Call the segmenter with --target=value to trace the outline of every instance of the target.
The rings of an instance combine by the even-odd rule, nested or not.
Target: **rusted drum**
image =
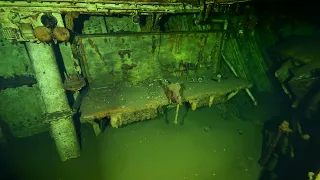
[[[66,42],[70,39],[70,33],[68,29],[64,27],[56,27],[55,29],[54,27],[53,34],[54,38],[59,41]]]
[[[42,26],[38,26],[40,27],[36,27],[33,32],[35,36],[39,41],[44,42],[48,42],[52,40],[53,39],[51,30],[49,28]]]

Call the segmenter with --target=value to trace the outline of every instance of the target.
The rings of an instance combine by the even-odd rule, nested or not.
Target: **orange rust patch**
[[[97,53],[102,61],[104,62],[104,59],[101,53],[98,48],[91,39],[88,39],[88,41],[90,45]]]

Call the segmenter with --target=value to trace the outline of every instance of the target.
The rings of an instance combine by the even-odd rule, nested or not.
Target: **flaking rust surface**
[[[185,97],[185,101],[192,100],[198,98],[200,98],[205,95],[222,95],[238,90],[249,88],[253,85],[246,80],[242,79],[228,79],[226,80],[221,80],[220,82],[210,81],[205,81],[201,83],[188,83],[184,84],[185,88],[183,92],[183,96]]]
[[[123,112],[131,112],[143,109],[154,108],[167,104],[168,102],[167,98],[161,86],[157,85],[149,84],[147,85],[141,86],[123,87],[119,86],[108,88],[90,89],[88,94],[83,101],[83,104],[81,108],[82,118],[84,120],[89,120],[102,118],[110,115],[114,113]]]
[[[143,86],[138,86],[124,87],[118,86],[111,88],[90,89],[89,93],[85,98],[81,107],[82,121],[86,121],[96,119],[100,119],[104,117],[109,116],[115,113],[132,112],[145,109],[156,109],[165,105],[170,104],[161,85],[147,84]],[[195,99],[200,100],[208,96],[213,95],[222,96],[231,92],[251,87],[251,85],[248,81],[240,79],[227,79],[220,82],[210,81],[206,81],[199,83],[188,83],[184,84],[184,88],[182,91],[184,101],[193,100]]]

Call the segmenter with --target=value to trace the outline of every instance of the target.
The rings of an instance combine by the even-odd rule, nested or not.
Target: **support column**
[[[26,47],[28,51],[30,60],[31,60],[35,74],[41,93],[49,119],[51,130],[51,134],[56,144],[57,149],[62,161],[67,160],[71,158],[75,158],[80,156],[80,149],[77,137],[75,128],[73,122],[71,110],[69,106],[58,67],[53,50],[52,46],[45,44],[39,44],[26,42]]]

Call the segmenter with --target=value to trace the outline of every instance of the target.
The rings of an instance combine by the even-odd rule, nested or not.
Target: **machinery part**
[[[53,35],[54,39],[59,40],[57,41],[65,42],[69,41],[70,37],[70,33],[68,29],[64,27],[55,27],[53,30]]]
[[[27,42],[26,45],[33,67],[38,84],[45,107],[47,114],[53,114],[67,112],[71,111],[69,106],[65,92],[63,88],[62,82],[52,46],[41,44],[31,43]],[[75,129],[73,122],[72,115],[60,115],[56,117],[49,120],[51,129],[51,133],[56,143],[58,151],[62,161],[80,156],[80,150]]]
[[[171,103],[176,103],[181,104],[182,102],[181,89],[181,85],[179,84],[169,84],[168,86],[167,84],[166,90],[166,94],[168,98],[170,104]]]
[[[38,26],[40,27],[36,27],[34,30],[34,34],[37,39],[41,42],[48,42],[52,41],[53,37],[52,36],[52,31],[48,28],[44,26]]]
[[[229,61],[225,58],[224,54],[222,52],[221,56],[222,54],[222,58],[225,62],[232,72],[237,78],[239,77],[236,71]],[[253,102],[256,107],[258,105],[258,103],[254,97],[249,89],[247,87],[246,92],[250,98]]]
[[[316,108],[320,98],[320,94],[318,93],[316,88],[320,81],[319,73],[317,72],[320,67],[320,62],[316,60],[311,61],[304,65],[296,67],[292,60],[286,60],[281,67],[281,68],[276,71],[275,75],[279,80],[284,91],[293,101],[291,107],[296,108],[301,105],[299,104],[305,100],[308,104],[304,107],[308,107],[308,111],[314,111]],[[312,100],[307,98],[313,96]],[[313,92],[315,94],[309,94]]]
[[[279,126],[277,134],[275,138],[271,143],[268,148],[268,149],[264,155],[263,155],[259,161],[259,163],[261,167],[265,166],[272,154],[280,139],[284,133],[290,133],[292,131],[289,127],[289,122],[287,121],[283,121],[281,125]]]
[[[58,23],[56,18],[52,15],[48,13],[41,16],[41,23],[46,27],[50,29],[52,29],[56,27]]]
[[[66,79],[63,85],[64,87],[64,89],[71,91],[77,91],[83,88],[86,84],[86,82],[84,78],[77,74],[67,75],[65,72],[65,77]]]

